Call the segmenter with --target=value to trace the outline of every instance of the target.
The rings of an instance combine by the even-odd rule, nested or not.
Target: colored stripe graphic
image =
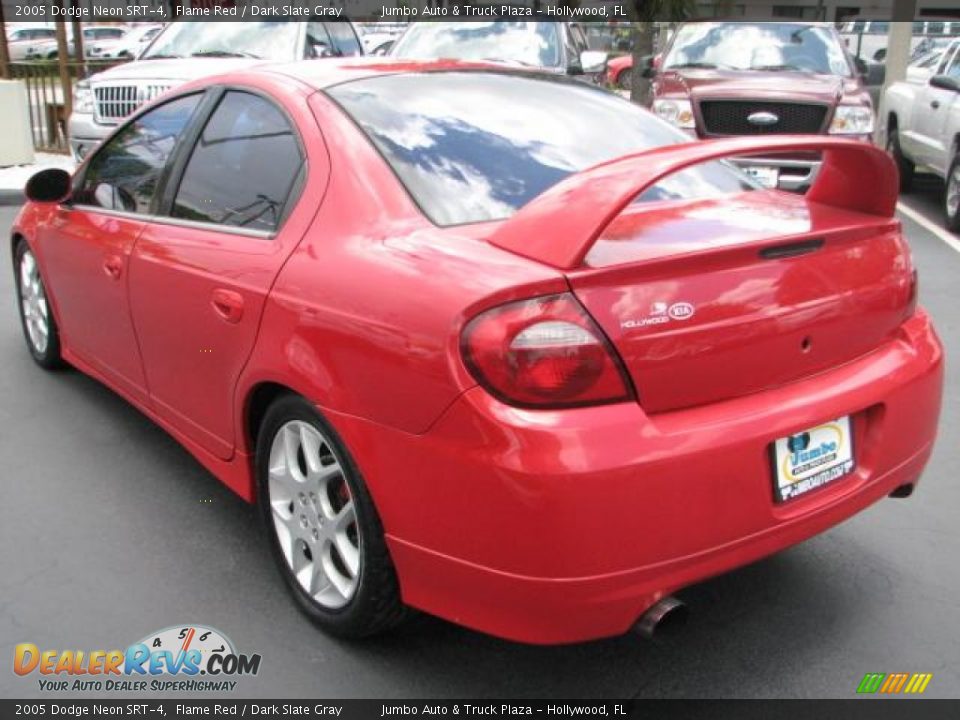
[[[882,694],[923,694],[933,677],[932,673],[866,673],[855,691],[861,694],[870,694],[878,692]]]
[[[879,689],[881,684],[885,677],[885,673],[867,673],[864,677],[857,689],[856,693],[874,693]]]

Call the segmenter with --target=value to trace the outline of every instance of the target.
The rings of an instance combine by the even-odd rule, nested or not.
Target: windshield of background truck
[[[299,27],[298,23],[287,21],[261,22],[185,22],[181,21],[170,26],[157,38],[140,59],[205,56],[226,56],[253,57],[278,61],[292,61],[300,58]]]
[[[536,22],[425,22],[413,24],[396,44],[390,54],[394,57],[416,59],[453,58],[467,60],[494,60],[538,67],[551,67],[560,65],[560,56],[558,32],[560,24]]]
[[[679,30],[669,52],[662,65],[663,69],[709,68],[743,71],[792,71],[849,77],[853,74],[845,54],[832,29],[814,25],[787,23],[705,23],[684,24]]]

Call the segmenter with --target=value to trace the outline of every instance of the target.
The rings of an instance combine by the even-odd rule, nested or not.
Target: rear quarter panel
[[[411,433],[424,433],[463,390],[475,384],[460,361],[459,336],[465,321],[484,308],[516,298],[566,291],[567,285],[559,272],[488,245],[483,238],[496,227],[496,223],[439,229],[422,215],[389,167],[354,123],[327,97],[319,92],[309,101],[331,156],[331,179],[325,197],[310,200],[321,205],[313,223],[279,275],[266,305],[256,348],[241,379],[238,397],[242,414],[251,392],[259,383],[272,382],[289,387],[332,413],[353,415]]]

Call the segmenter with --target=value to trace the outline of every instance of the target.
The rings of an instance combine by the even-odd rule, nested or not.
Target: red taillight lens
[[[627,401],[631,396],[629,386],[612,348],[595,323],[571,295],[563,294],[510,303],[484,312],[468,323],[462,335],[462,351],[467,366],[481,385],[505,403],[530,407],[566,407]]]

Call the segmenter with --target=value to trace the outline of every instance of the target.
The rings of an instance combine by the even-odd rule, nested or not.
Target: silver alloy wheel
[[[29,340],[33,348],[38,354],[43,355],[48,348],[50,327],[48,306],[38,266],[32,253],[28,250],[21,256],[20,267],[20,288],[21,310]]]
[[[955,218],[960,207],[960,162],[953,169],[947,184],[946,195],[946,208],[949,218]]]
[[[304,421],[294,420],[283,425],[274,436],[270,449],[268,487],[272,521],[286,562],[304,591],[321,606],[332,609],[342,608],[353,598],[358,586],[361,568],[360,537],[354,502],[344,476],[344,470],[330,443],[316,427]]]

